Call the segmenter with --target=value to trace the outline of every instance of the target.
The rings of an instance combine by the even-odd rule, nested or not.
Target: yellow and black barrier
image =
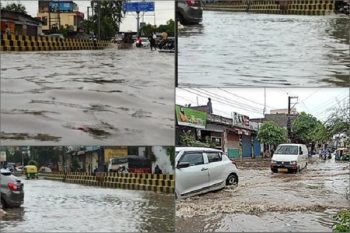
[[[261,13],[268,14],[284,14],[307,15],[328,15],[334,13],[335,11],[334,1],[330,0],[281,0],[277,1],[253,0],[248,1],[246,0],[233,0],[229,1],[225,0],[221,0],[213,3],[207,3],[204,8],[206,10],[224,11],[243,12]]]
[[[44,36],[22,36],[10,35],[3,34],[1,37],[1,42],[0,51],[48,51],[71,50],[100,50],[110,46],[110,42],[106,41],[98,41],[75,39],[68,39],[56,38]]]
[[[96,176],[92,174],[88,173],[72,172],[65,174],[61,172],[59,173],[44,173],[40,174],[40,176],[50,180],[62,181],[70,183],[82,184],[83,185],[98,186],[110,188],[116,188],[138,190],[151,191],[167,193],[174,193],[175,187],[174,175],[156,174],[134,173],[119,174],[117,173],[96,173]]]

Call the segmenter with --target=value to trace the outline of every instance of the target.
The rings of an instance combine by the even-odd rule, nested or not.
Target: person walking
[[[150,45],[151,51],[153,51],[153,47],[155,51],[156,49],[156,39],[157,37],[154,31],[150,36],[149,41],[150,39]]]

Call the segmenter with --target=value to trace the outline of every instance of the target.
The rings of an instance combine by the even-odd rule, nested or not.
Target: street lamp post
[[[140,34],[140,14],[139,16],[140,12],[141,11],[136,11],[137,15],[137,35],[139,38]]]

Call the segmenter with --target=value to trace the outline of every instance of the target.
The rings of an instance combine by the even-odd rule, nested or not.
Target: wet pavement
[[[349,17],[344,15],[318,16],[280,15],[258,14],[209,11],[204,11],[202,24],[197,26],[186,26],[179,31],[179,56],[178,60],[179,68],[178,82],[180,87],[199,86],[272,86],[315,87],[348,86],[350,62],[349,45],[349,30],[350,24]]]
[[[22,207],[14,209],[6,209],[7,213],[0,223],[1,232],[107,232],[169,232],[174,231],[174,196],[150,192],[100,188],[60,182],[56,181],[40,180],[24,180],[25,201]]]
[[[260,161],[254,162],[265,164],[256,166],[252,163],[238,165],[240,178],[239,186],[228,188],[215,192],[176,201],[176,231],[204,231],[231,232],[244,231],[248,232],[257,231],[275,231],[279,232],[294,231],[331,231],[334,223],[333,217],[337,211],[343,208],[350,208],[349,200],[346,199],[346,188],[349,187],[350,163],[331,160],[324,161],[315,156],[309,160],[308,169],[296,174],[275,174],[271,173],[267,162]]]
[[[43,52],[1,53],[1,144],[6,145],[53,145],[82,144],[107,145],[114,144],[141,145],[152,144],[156,141],[158,145],[172,145],[174,140],[174,110],[173,106],[174,98],[174,55],[161,53],[144,49],[118,50],[112,49],[97,51],[61,51]]]

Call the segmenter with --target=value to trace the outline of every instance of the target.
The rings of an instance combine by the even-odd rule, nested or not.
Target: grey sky
[[[157,25],[164,24],[170,19],[174,20],[175,16],[174,0],[169,1],[165,0],[155,0],[155,12],[149,13],[141,14],[141,22],[143,21],[146,23],[156,24]],[[8,3],[21,3],[26,7],[27,11],[31,16],[36,17],[38,9],[38,0],[0,0],[4,6]],[[127,13],[120,26],[122,31],[132,30],[136,31],[136,13]],[[78,4],[79,10],[84,13],[85,17],[87,17],[87,7],[90,6],[90,1],[83,0],[73,1]]]
[[[251,118],[263,117],[264,99],[264,88],[223,88],[219,89],[215,88],[184,88],[186,89],[177,88],[176,93],[176,103],[182,105],[191,103],[193,106],[197,105],[197,97],[199,105],[204,105],[208,102],[208,97],[211,97],[213,105],[213,110],[215,114],[230,117],[232,112],[236,112],[242,114],[247,115]],[[313,115],[321,120],[326,120],[331,108],[337,105],[338,101],[349,103],[349,88],[266,88],[266,113],[269,113],[271,109],[280,109],[288,107],[288,96],[299,96],[299,101],[296,107],[298,112],[304,111]]]

